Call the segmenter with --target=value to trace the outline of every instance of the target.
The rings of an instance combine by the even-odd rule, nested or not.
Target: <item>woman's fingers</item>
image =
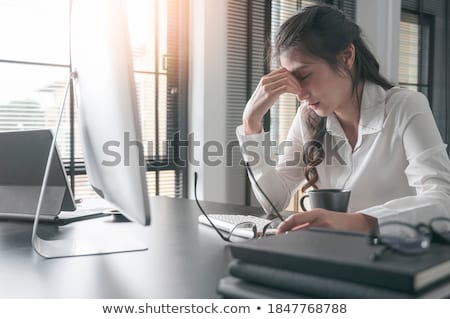
[[[312,212],[302,212],[304,213],[299,213],[292,215],[279,225],[276,232],[278,234],[284,233],[284,232],[292,230],[296,230],[307,227],[312,224],[314,224],[314,223],[317,218],[318,217],[316,213]]]
[[[308,223],[304,223],[306,224],[303,224],[296,226],[291,229],[291,231],[295,231],[303,229],[308,227],[311,225]]]
[[[297,89],[288,78],[284,77],[282,77],[278,79],[269,83],[263,85],[263,89],[266,94],[271,95],[276,95],[276,98],[283,93],[290,93],[294,94],[298,93]]]
[[[301,92],[302,90],[301,86],[297,80],[290,72],[283,68],[281,68],[265,76],[261,79],[261,84],[264,85],[270,85],[274,83],[278,83],[281,81],[279,80],[284,80],[286,85],[291,87],[293,90],[292,94],[297,94]]]
[[[370,232],[377,228],[377,221],[375,218],[359,213],[344,213],[332,211],[324,209],[313,209],[309,211],[292,215],[279,225],[276,233],[279,234],[289,231],[297,230],[308,227],[332,228],[338,230],[348,230],[360,232]]]
[[[256,89],[247,103],[243,115],[243,121],[246,134],[250,134],[260,132],[261,124],[262,119],[282,93],[291,93],[296,95],[301,94],[301,87],[299,83],[291,73],[284,68],[280,68],[262,77]]]

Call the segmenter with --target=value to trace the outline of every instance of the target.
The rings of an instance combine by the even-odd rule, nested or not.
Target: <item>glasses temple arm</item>
[[[228,236],[228,238],[223,235],[210,219],[200,204],[197,197],[197,184],[198,176],[197,172],[194,172],[194,195],[197,205],[203,214],[211,225],[223,240],[229,242],[230,240]]]
[[[252,180],[255,184],[258,189],[264,197],[269,203],[273,209],[277,216],[281,221],[284,221],[284,219],[281,215],[278,210],[257,182],[250,167],[250,165],[248,162],[244,161],[246,169],[251,177]]]

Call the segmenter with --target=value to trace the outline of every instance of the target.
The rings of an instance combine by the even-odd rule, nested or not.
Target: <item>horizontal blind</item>
[[[229,0],[227,6],[227,84],[227,140],[236,140],[235,131],[236,126],[242,123],[242,112],[248,98],[247,81],[247,62],[248,38],[247,1]]]
[[[270,113],[270,133],[272,141],[277,141],[277,144],[285,140],[290,126],[295,115],[297,107],[296,98],[293,94],[283,94],[271,110]],[[276,35],[281,24],[290,17],[298,12],[300,8],[297,0],[278,0],[272,2],[271,44],[274,46]],[[278,61],[272,58],[271,65],[271,69],[274,70],[280,67]],[[316,3],[313,1],[301,1],[299,5],[308,6]]]
[[[348,18],[352,21],[355,21],[356,17],[356,0],[343,0],[345,1],[339,0],[334,0],[333,3],[336,6],[344,12],[347,17]]]
[[[431,55],[431,30],[432,18],[427,14],[410,11],[402,10],[400,25],[400,39],[399,62],[399,85],[403,87],[422,92],[432,103],[432,95],[430,81],[430,68],[432,63]]]
[[[412,83],[400,83],[400,85],[407,87],[411,89],[420,91],[426,95],[430,103],[436,123],[445,142],[450,141],[450,116],[448,99],[449,91],[448,89],[449,85],[448,80],[450,75],[449,64],[449,55],[448,51],[450,38],[449,35],[450,29],[450,25],[448,17],[450,13],[449,8],[450,8],[448,0],[402,0],[402,13],[417,14],[418,34],[418,41],[419,59],[417,68],[418,78],[418,82]],[[404,15],[401,16],[403,21]]]
[[[262,1],[253,1],[227,0],[227,33],[226,82],[226,131],[227,159],[226,172],[228,180],[232,183],[246,183],[245,177],[245,169],[240,165],[241,155],[236,147],[229,151],[228,145],[239,145],[237,140],[235,131],[237,126],[242,124],[242,114],[248,98],[248,88],[249,82],[248,73],[251,67],[248,57],[251,47],[248,42],[249,22],[248,18],[250,6],[255,5]]]
[[[166,116],[166,132],[165,141],[174,141],[176,136],[183,140],[187,140],[187,115],[188,76],[187,72],[188,68],[188,43],[189,31],[187,27],[189,3],[185,1],[173,0],[168,0],[167,3],[167,33],[166,38],[167,48],[162,61],[162,69],[167,71],[167,83],[165,88],[166,92],[167,108],[165,112]],[[164,175],[160,178],[159,183],[161,183],[161,195],[165,194],[165,189],[168,189],[170,185],[174,185],[174,193],[176,197],[187,197],[187,182],[185,177],[187,172],[187,167],[186,163],[176,161],[188,158],[186,148],[180,148],[178,144],[171,147],[167,147],[166,155],[169,159],[173,159],[173,163],[175,166],[175,174],[173,179],[166,179]]]
[[[419,39],[420,35],[419,16],[413,13],[403,12],[401,14],[400,28],[399,73],[399,83],[403,86],[418,91],[419,75]]]

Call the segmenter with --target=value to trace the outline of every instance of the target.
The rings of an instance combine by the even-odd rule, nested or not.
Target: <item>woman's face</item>
[[[281,66],[285,68],[294,75],[302,88],[302,93],[297,95],[298,99],[307,103],[310,108],[318,115],[323,117],[341,109],[345,109],[352,100],[352,82],[350,77],[347,73],[343,72],[338,73],[331,68],[326,61],[303,54],[297,50],[285,50],[280,56]]]

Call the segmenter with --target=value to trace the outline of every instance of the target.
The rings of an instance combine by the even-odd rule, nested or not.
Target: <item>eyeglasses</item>
[[[223,240],[228,242],[232,242],[235,235],[239,234],[239,231],[244,229],[249,230],[250,229],[253,235],[252,239],[261,238],[266,236],[268,230],[275,228],[279,222],[284,221],[284,219],[277,209],[274,205],[263,191],[257,182],[250,167],[248,162],[244,162],[250,177],[253,181],[262,194],[269,203],[277,216],[275,219],[266,221],[268,223],[264,225],[261,232],[258,232],[258,229],[256,223],[252,221],[245,221],[237,224],[225,235],[221,232],[211,220],[199,202],[197,195],[197,189],[198,175],[196,171],[194,174],[194,195],[197,205],[202,213],[211,225]]]
[[[445,217],[437,217],[432,219],[431,219],[429,224],[420,223],[416,225],[400,222],[387,222],[380,224],[379,229],[382,235],[376,234],[371,234],[370,239],[370,244],[374,246],[385,246],[382,250],[373,254],[371,258],[375,261],[380,259],[382,255],[388,251],[392,251],[404,255],[417,255],[422,254],[429,250],[432,241],[437,242],[450,244],[450,219]]]

